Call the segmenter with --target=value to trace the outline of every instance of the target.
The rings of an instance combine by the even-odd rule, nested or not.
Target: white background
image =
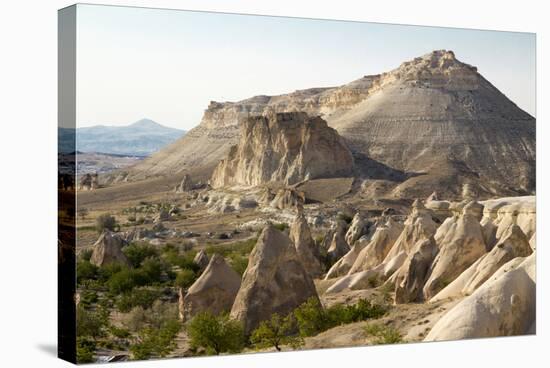
[[[56,193],[57,81],[57,9],[73,4],[69,1],[53,0],[2,1],[0,25],[0,196],[0,232],[0,367],[30,366],[53,367],[70,365],[55,358],[56,339]],[[550,98],[548,90],[549,46],[549,11],[543,8],[545,1],[474,1],[466,0],[444,1],[384,1],[228,0],[132,1],[107,1],[114,4],[275,15],[281,15],[412,24],[537,32],[537,94],[538,174],[538,275],[538,333],[536,337],[503,338],[439,343],[412,344],[396,346],[337,349],[303,352],[129,363],[137,367],[209,367],[213,365],[229,367],[339,367],[343,365],[392,367],[399,365],[410,367],[464,367],[485,365],[489,367],[526,367],[548,366],[549,349],[548,254],[545,248],[548,237],[548,188],[549,132],[546,122]]]

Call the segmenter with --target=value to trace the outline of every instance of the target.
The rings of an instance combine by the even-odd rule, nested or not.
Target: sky
[[[77,5],[77,126],[106,125],[127,125],[143,118],[148,118],[167,126],[188,130],[197,125],[210,101],[237,101],[257,95],[277,95],[307,88],[335,86],[348,83],[365,75],[382,73],[398,67],[401,63],[437,49],[453,50],[457,59],[477,67],[480,73],[521,108],[535,117],[536,67],[536,39],[534,34],[399,25],[290,18],[93,5]]]

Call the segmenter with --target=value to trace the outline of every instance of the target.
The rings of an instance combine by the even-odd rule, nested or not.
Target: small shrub
[[[133,308],[139,306],[145,309],[150,308],[155,300],[160,296],[158,291],[153,290],[149,289],[139,288],[141,289],[133,289],[132,291],[125,293],[120,297],[116,303],[116,306],[119,311],[125,313],[129,312]]]
[[[399,332],[395,329],[389,326],[384,326],[377,324],[369,324],[364,329],[366,335],[373,337],[372,342],[374,344],[393,344],[402,343],[403,340]]]
[[[105,335],[105,328],[107,325],[108,312],[101,310],[94,312],[89,311],[80,304],[77,308],[76,318],[77,334],[78,337],[86,337],[96,339],[100,337]]]
[[[280,231],[284,231],[289,228],[289,225],[286,223],[277,223],[273,224],[273,227]]]
[[[93,253],[93,249],[84,249],[86,250],[82,250],[79,255],[80,260],[85,261],[90,261],[91,257]]]
[[[86,307],[89,306],[98,301],[98,297],[97,292],[96,292],[92,290],[83,290],[80,294],[80,304],[81,304]]]
[[[175,280],[175,286],[185,289],[189,288],[195,281],[197,279],[197,275],[193,270],[186,268],[185,268],[178,273]]]
[[[320,303],[316,298],[311,298],[294,311],[301,337],[302,336],[312,336],[338,325],[351,323],[374,318],[378,318],[385,314],[388,310],[383,306],[373,304],[368,301],[363,299],[359,300],[357,304],[353,305],[335,305],[328,308],[324,309]]]
[[[98,216],[96,220],[96,228],[97,232],[101,234],[104,230],[114,231],[117,224],[116,223],[116,218],[109,214],[103,214],[99,216]]]
[[[216,316],[208,312],[198,313],[187,325],[187,330],[190,340],[191,346],[196,349],[203,348],[206,354],[211,355],[213,354],[218,355],[225,352],[234,353],[238,353],[244,348],[245,342],[244,330],[242,325],[239,321],[231,320],[227,314]]]
[[[77,284],[82,284],[84,281],[96,279],[98,275],[98,267],[86,260],[82,260],[77,262],[76,268],[77,278]]]
[[[293,348],[296,348],[304,344],[302,337],[294,336],[294,332],[296,329],[296,322],[291,314],[283,319],[277,314],[273,314],[270,320],[261,322],[258,328],[253,331],[251,335],[251,342],[259,348],[264,348],[272,346],[278,351],[281,351],[280,345],[289,345]]]
[[[152,245],[146,244],[133,243],[123,248],[124,253],[134,268],[140,267],[143,261],[147,258],[154,257],[158,257],[158,252]]]
[[[147,327],[138,332],[138,342],[131,346],[130,349],[133,355],[134,359],[141,360],[153,357],[164,357],[172,351],[176,347],[175,338],[181,328],[181,324],[176,320],[170,320],[158,329],[149,327]]]
[[[110,327],[109,325],[109,330],[110,334],[117,338],[124,339],[130,337],[131,334],[130,333],[127,329],[124,328],[111,325]]]
[[[86,338],[78,337],[77,340],[76,355],[77,363],[90,363],[94,362],[94,355],[96,348],[96,343],[92,340]]]

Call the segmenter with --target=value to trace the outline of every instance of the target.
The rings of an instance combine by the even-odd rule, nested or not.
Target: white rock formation
[[[367,232],[368,227],[365,219],[358,211],[354,216],[349,228],[345,236],[346,242],[352,247],[356,241]]]
[[[298,257],[305,269],[312,278],[318,277],[322,272],[322,268],[320,260],[319,251],[317,246],[312,238],[309,226],[303,213],[299,213],[290,227],[289,237],[294,243]]]
[[[473,338],[519,335],[533,333],[536,319],[536,288],[535,269],[536,265],[535,252],[514,269],[504,272],[499,271],[504,268],[509,268],[510,262],[517,263],[516,258],[505,265],[471,295],[463,300],[446,313],[434,326],[424,340],[429,341],[456,340]]]
[[[286,235],[271,226],[267,226],[262,232],[254,248],[249,257],[249,263],[243,277],[241,286],[231,310],[231,317],[243,322],[246,333],[249,333],[256,328],[261,321],[271,318],[272,313],[277,313],[283,316],[292,311],[311,297],[318,298],[314,283],[304,268],[297,255],[294,245]]]
[[[439,252],[434,261],[431,267],[430,274],[423,291],[425,299],[430,299],[449,284],[483,255],[487,252],[484,238],[481,226],[479,220],[479,205],[475,202],[471,202],[464,207],[460,216],[451,218],[442,225],[435,235],[435,239],[439,248]]]
[[[118,263],[129,266],[130,262],[122,251],[122,247],[126,244],[122,237],[107,230],[105,230],[100,236],[93,246],[93,251],[90,260],[91,263],[99,267],[107,264]]]
[[[183,300],[181,313],[184,320],[188,320],[197,313],[207,311],[216,314],[230,311],[241,284],[241,276],[227,264],[222,256],[214,254],[211,258],[205,270],[189,289],[186,295],[182,294]]]

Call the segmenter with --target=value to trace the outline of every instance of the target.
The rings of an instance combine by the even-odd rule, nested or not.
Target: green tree
[[[158,252],[152,245],[146,244],[133,243],[123,248],[123,252],[126,256],[134,268],[140,267],[143,261],[148,258],[154,258],[158,257]]]
[[[260,323],[259,327],[252,332],[251,338],[251,342],[259,348],[263,348],[273,346],[277,351],[281,351],[280,345],[290,345],[293,349],[303,345],[303,340],[301,337],[293,335],[293,334],[296,329],[296,323],[291,314],[284,318],[282,318],[276,313],[271,316],[271,319]]]
[[[77,308],[76,318],[77,334],[78,337],[88,337],[94,339],[96,339],[105,335],[105,329],[108,324],[108,311],[101,309],[95,312],[90,311],[79,305]]]
[[[83,282],[87,280],[94,279],[96,278],[98,274],[98,267],[88,261],[83,260],[77,262],[76,270],[77,276],[77,284],[81,284]]]
[[[192,348],[203,348],[207,354],[211,355],[213,354],[218,355],[225,352],[234,353],[238,353],[244,348],[245,342],[244,330],[242,324],[238,321],[230,319],[227,314],[216,316],[208,312],[203,312],[198,314],[191,320],[187,326],[187,331],[190,338]]]
[[[175,338],[181,327],[180,321],[175,320],[170,320],[158,328],[147,327],[139,331],[137,338],[138,342],[131,346],[130,349],[135,359],[139,360],[148,359],[152,357],[163,357],[170,353],[176,346]]]

